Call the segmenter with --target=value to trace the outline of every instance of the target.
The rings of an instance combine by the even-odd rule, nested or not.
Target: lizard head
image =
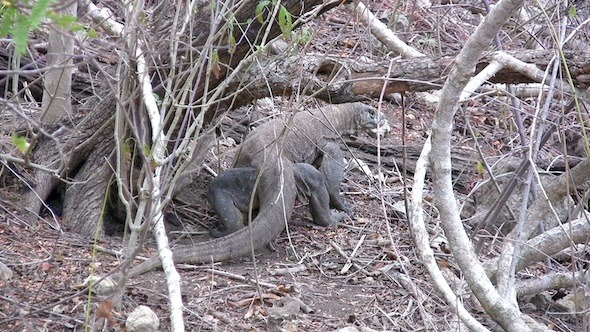
[[[366,132],[373,136],[377,136],[381,137],[390,131],[390,127],[383,113],[376,109],[370,106],[360,103],[359,104],[359,108],[360,112],[358,113],[356,121],[357,123],[357,130]]]

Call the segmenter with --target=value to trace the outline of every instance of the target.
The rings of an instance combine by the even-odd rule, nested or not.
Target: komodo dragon
[[[282,232],[291,216],[298,190],[310,198],[310,210],[315,223],[324,226],[332,225],[334,218],[330,211],[330,206],[345,212],[352,212],[343,203],[339,194],[339,187],[343,175],[342,152],[336,142],[340,136],[353,134],[361,131],[376,133],[379,127],[388,130],[389,126],[383,115],[374,108],[359,102],[325,106],[319,109],[298,112],[289,120],[275,119],[261,125],[250,134],[240,146],[234,162],[234,167],[221,173],[212,183],[211,195],[220,197],[209,197],[221,221],[219,233],[231,233],[223,237],[200,243],[173,249],[173,259],[175,263],[195,264],[233,259],[251,253],[253,243],[255,249],[268,243]],[[249,227],[244,227],[245,215],[248,209],[249,197],[259,173],[255,204],[260,210]],[[141,274],[161,266],[160,258],[154,257],[130,270],[129,276]]]

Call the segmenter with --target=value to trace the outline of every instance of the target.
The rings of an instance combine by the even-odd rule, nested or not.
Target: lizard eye
[[[376,123],[381,121],[379,112],[375,109],[371,109],[370,114],[370,119]]]
[[[367,114],[368,112],[368,118],[371,120],[376,120],[377,114],[375,109],[373,108],[369,108]]]

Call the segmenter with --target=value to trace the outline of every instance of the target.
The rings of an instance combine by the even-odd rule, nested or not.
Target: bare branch
[[[464,324],[474,331],[489,331],[484,327],[477,320],[466,311],[462,304],[462,302],[454,292],[446,281],[434,258],[434,254],[430,246],[429,238],[424,221],[424,216],[422,200],[423,195],[424,181],[428,164],[428,157],[431,148],[429,136],[424,146],[421,155],[417,162],[412,190],[412,196],[411,203],[412,209],[410,218],[411,222],[410,224],[415,244],[421,259],[421,263],[426,267],[439,291],[441,291],[450,308],[455,312]]]
[[[490,280],[486,276],[485,272],[475,253],[462,224],[453,192],[450,161],[451,143],[451,132],[453,125],[453,121],[460,95],[472,74],[476,64],[482,53],[503,25],[519,8],[523,2],[518,0],[502,0],[494,7],[478,27],[459,54],[442,91],[441,97],[433,126],[431,162],[433,169],[433,184],[436,199],[435,203],[440,213],[440,218],[452,252],[469,286],[488,314],[507,331],[531,331],[524,321],[514,300],[504,298],[494,287]]]
[[[375,17],[369,9],[365,6],[363,2],[360,1],[356,4],[351,4],[355,13],[360,19],[363,24],[371,29],[371,33],[380,41],[387,46],[389,50],[397,52],[404,58],[413,58],[425,56],[425,55],[414,48],[408,45],[400,39],[384,24]]]

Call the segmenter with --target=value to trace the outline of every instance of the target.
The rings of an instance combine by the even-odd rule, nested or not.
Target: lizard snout
[[[380,136],[378,137],[383,137],[388,133],[390,132],[391,128],[387,120],[383,115],[384,114],[379,114],[379,118],[378,125],[374,128],[370,130],[370,134],[375,137]]]
[[[378,128],[371,129],[371,135],[376,136],[382,137],[384,136],[391,131],[391,127],[389,126],[389,122],[386,121],[388,120],[382,119],[377,127]]]

